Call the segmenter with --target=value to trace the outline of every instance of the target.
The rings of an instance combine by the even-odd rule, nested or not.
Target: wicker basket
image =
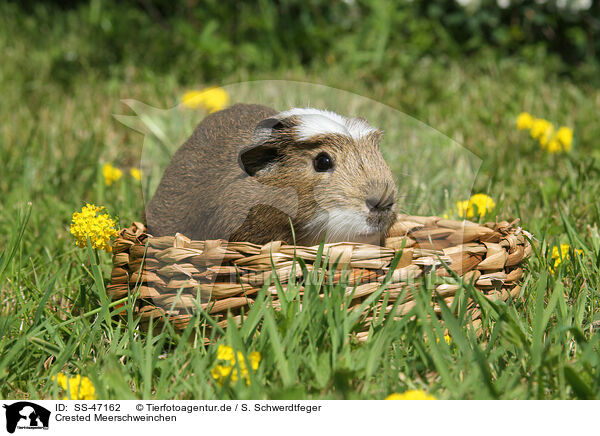
[[[302,280],[300,266],[293,267],[295,257],[303,259],[308,268],[312,268],[319,247],[296,247],[277,241],[262,246],[245,242],[229,242],[222,240],[192,241],[183,235],[156,237],[147,234],[142,223],[133,223],[131,227],[122,229],[114,244],[112,282],[108,287],[110,297],[115,301],[135,292],[142,327],[147,327],[151,318],[160,323],[167,319],[179,330],[184,330],[199,305],[224,327],[228,312],[239,319],[253,301],[252,296],[259,291],[275,271],[281,283],[286,283],[294,270],[298,280]],[[431,217],[400,215],[385,241],[385,247],[354,243],[325,244],[323,253],[336,270],[334,280],[338,280],[344,271],[348,274],[348,294],[352,294],[352,303],[357,305],[380,287],[397,250],[403,249],[401,258],[391,276],[392,280],[386,291],[386,299],[380,298],[378,309],[390,311],[396,298],[403,298],[396,307],[394,316],[406,314],[414,305],[414,292],[403,292],[408,288],[419,289],[414,282],[425,274],[433,274],[434,283],[432,303],[436,312],[440,311],[435,298],[443,298],[449,305],[459,287],[456,276],[469,281],[488,298],[506,301],[520,294],[519,282],[523,275],[522,264],[531,251],[528,234],[518,226],[518,220],[482,224]],[[469,305],[469,313],[474,321],[481,317],[477,306],[472,300]],[[274,304],[277,308],[277,291],[274,285],[268,288]],[[364,332],[358,334],[358,339],[365,339],[369,324],[367,318]]]

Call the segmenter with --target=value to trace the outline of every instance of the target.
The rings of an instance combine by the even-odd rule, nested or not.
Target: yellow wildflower
[[[467,216],[473,216],[477,213],[481,218],[488,212],[494,209],[495,203],[492,198],[484,194],[474,194],[469,200],[467,212]],[[474,211],[474,206],[478,208]]]
[[[97,215],[105,207],[98,207],[92,204],[87,204],[83,208],[81,212],[74,212],[70,229],[71,234],[75,237],[77,245],[82,248],[87,246],[88,236],[94,249],[105,250],[108,252],[113,251],[109,239],[117,235],[116,222],[107,214]]]
[[[469,213],[469,202],[468,200],[464,200],[462,201],[458,201],[456,204],[458,214],[461,218],[466,216],[470,217],[473,215],[472,210],[470,214]]]
[[[448,334],[444,335],[444,339],[447,344],[450,345],[451,343],[451,338]],[[436,338],[436,343],[439,343],[440,341],[440,339],[438,338]]]
[[[522,112],[517,118],[516,124],[518,129],[521,130],[526,130],[531,129],[533,125],[534,119],[530,114],[526,112]]]
[[[434,396],[429,394],[422,390],[410,390],[403,393],[394,393],[389,395],[385,400],[437,400]]]
[[[554,273],[556,268],[561,264],[563,260],[569,260],[569,254],[570,246],[567,244],[561,244],[560,247],[554,246],[552,252],[552,256],[551,265],[549,268],[550,272]],[[583,255],[583,251],[579,249],[575,249],[574,252],[578,255]]]
[[[199,91],[194,90],[186,92],[183,96],[182,103],[185,107],[192,109],[196,109],[200,107],[203,107],[211,113],[225,108],[229,102],[229,96],[225,90],[219,87],[212,87]]]
[[[258,368],[261,360],[261,356],[259,352],[254,352],[250,353],[251,368],[256,371]]]
[[[223,345],[219,345],[218,349],[217,350],[217,358],[218,360],[222,360],[233,361],[234,359],[234,352],[232,347]]]
[[[117,168],[112,166],[110,163],[106,163],[103,167],[103,173],[105,181],[106,186],[110,186],[111,185],[122,177],[122,172],[121,170]]]
[[[60,372],[58,375],[51,378],[54,381],[66,392],[66,395],[61,399],[66,400],[70,399],[75,400],[96,400],[96,395],[95,388],[89,378],[78,375],[70,377]]]
[[[232,347],[224,345],[219,345],[217,352],[217,360],[222,361],[222,363],[215,365],[211,371],[212,376],[217,382],[221,386],[225,383],[228,378],[235,383],[240,378],[244,379],[247,385],[249,385],[250,381],[247,364],[241,351],[234,352]],[[253,352],[249,354],[250,367],[255,371],[258,369],[261,358],[260,352]]]
[[[535,118],[523,111],[517,118],[517,129],[522,130],[529,129],[531,136],[539,142],[542,148],[547,150],[551,154],[571,150],[573,135],[573,129],[563,126],[555,132],[553,124],[547,120],[539,118]]]
[[[548,144],[546,148],[548,152],[552,154],[557,153],[563,151],[563,147],[561,143],[555,138],[553,138]]]
[[[222,386],[229,376],[231,381],[235,383],[238,379],[238,372],[236,369],[231,375],[231,371],[233,367],[229,365],[216,365],[211,371],[212,375],[220,386]]]
[[[138,181],[141,181],[142,176],[142,172],[140,169],[136,168],[130,168],[130,173],[131,177],[132,177]]]
[[[542,119],[534,119],[531,128],[531,135],[534,139],[538,139],[538,140],[544,136],[550,136],[547,134],[553,130],[553,126],[548,120]]]
[[[468,200],[464,200],[456,202],[456,209],[449,214],[444,214],[444,218],[449,218],[451,214],[457,215],[461,218],[472,218],[476,216],[483,217],[489,212],[495,208],[495,203],[492,198],[484,194],[475,194]]]
[[[561,143],[565,151],[570,151],[572,143],[573,137],[573,130],[568,127],[563,126],[558,129],[554,138]]]
[[[549,144],[554,138],[553,133],[554,129],[551,125],[538,139],[538,140],[540,144],[543,149],[548,148]]]

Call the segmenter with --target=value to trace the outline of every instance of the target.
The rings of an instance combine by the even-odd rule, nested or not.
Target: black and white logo
[[[34,403],[25,401],[21,401],[8,405],[4,405],[6,417],[6,428],[9,433],[14,433],[16,429],[48,429],[51,412],[45,408]]]

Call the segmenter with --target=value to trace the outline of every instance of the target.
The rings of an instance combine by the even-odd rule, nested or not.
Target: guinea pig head
[[[379,244],[395,220],[397,212],[397,190],[390,170],[379,149],[383,133],[361,118],[347,118],[329,111],[295,108],[264,120],[255,128],[254,143],[240,152],[238,161],[243,170],[262,184],[280,187],[291,187],[296,190],[298,204],[296,216],[291,217],[298,243],[305,245],[315,245],[322,241],[331,242],[351,241]]]

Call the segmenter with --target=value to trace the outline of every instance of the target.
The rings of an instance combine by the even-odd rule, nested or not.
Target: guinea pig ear
[[[242,149],[238,155],[238,165],[250,176],[254,176],[260,171],[277,161],[280,155],[279,150],[280,147],[275,143],[271,142],[277,131],[285,127],[279,118],[267,118],[259,123],[255,129],[253,137],[253,144]]]
[[[254,133],[253,140],[254,144],[261,144],[273,138],[276,133],[286,127],[281,119],[273,117],[267,118],[259,122],[255,128]]]

